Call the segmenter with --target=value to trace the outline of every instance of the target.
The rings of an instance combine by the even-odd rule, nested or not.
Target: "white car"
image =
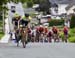
[[[51,19],[61,19],[61,17],[57,16],[51,16]]]
[[[47,23],[49,18],[51,18],[51,15],[45,15],[47,16],[42,16],[40,21],[42,22],[40,23]]]

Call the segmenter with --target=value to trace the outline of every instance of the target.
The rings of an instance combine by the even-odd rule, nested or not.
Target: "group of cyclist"
[[[35,28],[31,30],[30,35],[31,33],[31,42],[50,42],[48,43],[54,42],[52,41],[53,39],[55,43],[56,42],[60,42],[60,40],[65,41],[63,42],[67,42],[68,36],[68,27],[64,26],[63,30],[61,30],[55,26],[51,27],[51,28],[40,25],[41,26],[35,27]],[[59,34],[63,33],[64,37],[63,39],[59,39],[61,38],[61,35]]]
[[[19,14],[14,14],[16,15],[12,18],[12,22],[14,26],[15,35],[16,43],[17,41],[17,46],[19,46],[19,41],[21,40],[22,43],[24,48],[26,47],[27,42],[30,42],[28,41],[33,42],[50,42],[51,44],[52,40],[53,38],[54,40],[54,42],[59,42],[60,41],[59,30],[56,26],[54,26],[50,28],[49,29],[46,25],[46,27],[42,25],[32,26],[31,28],[30,24],[31,26],[30,22],[31,24],[31,19],[32,19],[29,14],[25,14],[22,18]],[[68,34],[68,28],[65,26],[63,30],[64,36],[64,41],[67,42]],[[61,32],[61,31],[60,30],[60,32]]]

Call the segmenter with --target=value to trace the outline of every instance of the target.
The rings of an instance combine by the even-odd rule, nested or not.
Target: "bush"
[[[70,27],[73,28],[75,27],[75,15],[72,15],[70,23]]]
[[[75,43],[75,36],[70,37],[68,40],[70,41],[68,42]]]
[[[54,20],[56,19],[52,20],[49,22],[49,26],[56,26],[63,25],[64,24],[64,20]]]
[[[75,43],[75,29],[73,28],[74,29],[70,29],[69,34],[69,40],[68,38],[69,42],[74,43]]]
[[[70,29],[69,33],[69,37],[71,37],[75,36],[75,29]]]
[[[71,29],[70,30],[71,33],[75,33],[75,28]]]

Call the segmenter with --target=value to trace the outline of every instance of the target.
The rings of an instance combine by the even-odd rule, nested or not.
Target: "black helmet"
[[[29,17],[29,14],[25,14],[25,17]]]

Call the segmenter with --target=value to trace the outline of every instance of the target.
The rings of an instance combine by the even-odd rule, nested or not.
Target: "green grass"
[[[4,35],[4,33],[2,32],[0,32],[0,40]]]
[[[2,29],[0,29],[0,39],[4,36],[4,32],[3,34]],[[1,20],[0,21],[0,28],[2,28],[3,24]]]

